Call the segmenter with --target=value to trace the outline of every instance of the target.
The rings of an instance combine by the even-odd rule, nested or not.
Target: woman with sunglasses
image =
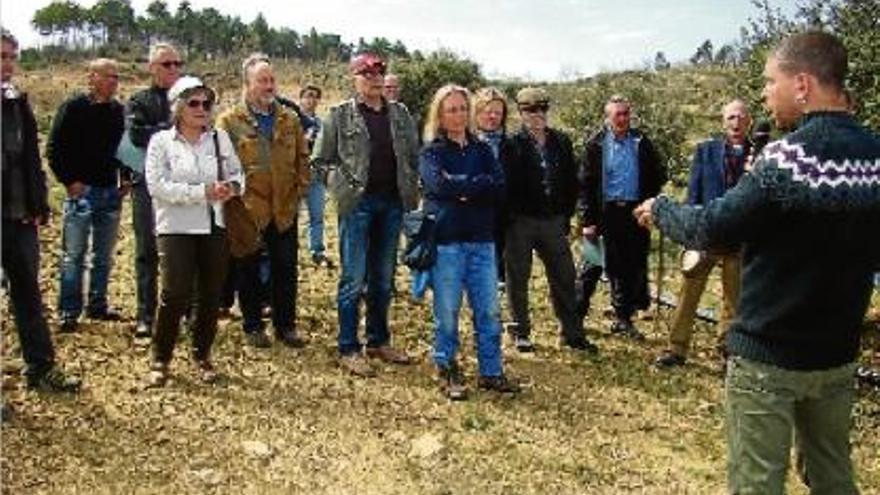
[[[443,390],[450,400],[464,400],[468,394],[457,361],[459,312],[464,291],[473,312],[473,324],[479,364],[479,388],[515,394],[519,389],[518,385],[508,380],[502,371],[501,334],[497,289],[497,272],[493,234],[496,208],[504,193],[504,174],[489,145],[474,137],[470,121],[469,91],[461,86],[447,85],[436,92],[430,107],[424,134],[426,144],[420,153],[419,170],[424,187],[425,210],[436,214],[437,258],[431,272],[434,294],[435,341],[433,355]]]
[[[216,332],[221,287],[224,280],[227,255],[227,245],[224,231],[223,202],[240,193],[242,180],[240,163],[226,131],[212,129],[212,111],[216,98],[215,93],[195,77],[183,76],[167,91],[171,107],[173,128],[155,133],[149,143],[145,167],[147,183],[154,205],[160,272],[160,296],[153,347],[153,362],[150,369],[148,386],[161,386],[165,384],[182,317],[189,306],[191,289],[196,286],[196,316],[193,326],[193,356],[199,378],[206,383],[216,381],[217,374],[210,359],[211,348]]]

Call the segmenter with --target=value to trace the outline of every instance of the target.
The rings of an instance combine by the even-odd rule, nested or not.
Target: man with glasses
[[[102,321],[120,321],[122,316],[108,308],[107,291],[117,236],[122,199],[130,187],[129,175],[115,155],[124,130],[124,106],[115,99],[118,86],[118,65],[113,59],[98,58],[88,63],[89,94],[77,94],[62,104],[55,115],[47,146],[49,164],[57,179],[67,189],[63,207],[62,254],[61,258],[59,316],[61,332],[76,331],[78,319],[83,309],[82,281],[87,249],[91,244],[91,265],[86,313],[89,318]]]
[[[269,257],[271,317],[276,339],[288,347],[301,348],[307,343],[299,336],[296,326],[297,271],[297,216],[299,202],[309,185],[308,147],[299,118],[294,112],[277,101],[274,70],[266,54],[254,53],[242,63],[243,98],[217,118],[217,127],[228,131],[245,173],[244,203],[262,233],[262,240]],[[247,342],[254,347],[263,348],[270,347],[271,343],[264,330],[260,274],[261,254],[257,252],[240,259],[241,288],[239,295]]]
[[[363,287],[366,281],[366,355],[396,364],[410,363],[409,355],[390,346],[388,317],[403,211],[417,208],[418,193],[416,168],[418,145],[410,115],[403,105],[389,101],[382,96],[386,64],[378,55],[364,53],[354,57],[349,65],[357,95],[332,108],[314,148],[313,157],[315,167],[329,170],[328,186],[336,199],[338,207],[340,256],[342,269],[337,298],[339,321],[338,348],[341,366],[357,376],[373,376],[376,372],[361,354],[362,346],[358,338],[359,304]]]
[[[138,159],[138,163],[127,164],[133,168],[132,179],[132,220],[135,237],[135,267],[137,283],[137,320],[135,331],[135,339],[150,338],[157,305],[157,286],[158,258],[154,228],[154,219],[152,201],[144,178],[143,161]],[[133,146],[145,153],[151,137],[158,131],[170,128],[170,108],[167,95],[169,88],[179,79],[184,63],[175,47],[167,43],[158,43],[150,49],[148,67],[152,77],[151,86],[134,94],[129,101],[127,109],[128,138]]]
[[[636,223],[632,212],[639,202],[656,195],[667,179],[665,167],[651,140],[641,132],[630,127],[632,106],[626,98],[615,94],[605,105],[606,125],[585,143],[586,159],[583,169],[579,209],[582,233],[587,242],[598,242],[599,235],[604,239],[605,270],[611,283],[611,297],[616,319],[611,328],[611,333],[642,341],[644,337],[632,323],[632,318],[636,311],[647,309],[650,303],[647,281],[650,234]],[[601,274],[601,268],[585,264],[578,276],[578,303],[581,316],[587,316],[591,298]]]
[[[54,348],[44,312],[38,280],[39,270],[39,249],[38,226],[48,223],[50,212],[47,197],[46,183],[39,152],[37,124],[26,94],[19,91],[12,81],[18,60],[18,40],[4,29],[2,35],[2,146],[2,249],[2,267],[9,284],[7,291],[25,365],[25,374],[28,387],[53,392],[77,392],[80,387],[80,380],[65,375],[56,365]],[[4,420],[10,410],[3,404]]]
[[[521,352],[534,352],[534,346],[531,340],[528,287],[532,264],[532,252],[536,252],[545,266],[553,308],[561,326],[561,339],[563,344],[573,349],[593,353],[597,352],[596,346],[587,340],[575,307],[575,268],[568,240],[571,217],[574,213],[577,196],[577,173],[571,141],[566,135],[548,126],[549,97],[543,89],[530,87],[517,92],[516,101],[523,124],[521,129],[511,136],[509,146],[502,147],[500,158],[506,175],[508,223],[506,237],[506,281],[513,322],[509,327],[517,350]]]

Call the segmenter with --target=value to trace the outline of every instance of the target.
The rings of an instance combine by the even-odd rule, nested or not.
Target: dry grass
[[[131,324],[85,324],[77,335],[55,335],[61,363],[85,379],[84,391],[73,399],[25,392],[21,378],[18,346],[3,298],[4,399],[15,408],[14,419],[2,426],[2,486],[6,493],[27,494],[229,493],[378,494],[717,494],[725,491],[722,378],[711,349],[715,332],[699,323],[692,362],[683,369],[661,374],[649,362],[665,344],[667,313],[656,324],[648,319],[638,322],[649,338],[643,346],[607,337],[608,320],[592,316],[587,326],[602,350],[600,358],[586,359],[557,348],[557,329],[540,269],[535,270],[532,299],[538,353],[528,358],[504,347],[506,371],[526,382],[525,393],[514,399],[476,392],[468,403],[449,403],[437,390],[429,357],[432,334],[430,303],[410,302],[406,289],[409,276],[399,269],[391,319],[395,342],[419,358],[412,367],[384,367],[378,378],[360,381],[340,371],[335,364],[335,272],[312,268],[301,248],[299,324],[312,343],[298,352],[277,346],[267,351],[245,347],[239,321],[224,322],[213,355],[225,378],[215,386],[198,385],[188,360],[189,338],[179,342],[171,383],[163,390],[142,390],[149,355],[131,346]],[[854,456],[863,494],[880,494],[880,397],[863,392],[855,409]],[[111,304],[134,316],[133,241],[127,204],[110,291]],[[52,320],[56,298],[60,214],[43,233],[42,287]],[[464,364],[472,385],[475,366],[468,314],[462,314]],[[335,220],[328,221],[329,252],[336,255]],[[790,478],[791,493],[806,493],[795,477]],[[595,307],[608,305],[604,288]]]

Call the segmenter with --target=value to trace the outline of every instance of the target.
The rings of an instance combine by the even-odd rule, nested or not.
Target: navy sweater
[[[425,145],[420,153],[419,168],[421,179],[423,184],[426,210],[437,212],[436,240],[439,245],[461,242],[492,242],[496,209],[504,195],[504,172],[489,146],[469,134],[464,147],[442,136]]]
[[[880,258],[880,139],[844,113],[824,112],[807,115],[794,132],[764,148],[752,172],[744,175],[736,187],[703,208],[678,205],[663,196],[655,202],[653,210],[658,227],[673,239],[692,248],[703,249],[743,245],[742,287],[736,319],[732,322],[726,342],[730,354],[791,370],[822,370],[852,362],[857,357],[862,323],[872,289],[872,274]]]

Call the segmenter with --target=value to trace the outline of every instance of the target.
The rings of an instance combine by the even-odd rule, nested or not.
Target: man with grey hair
[[[242,64],[243,91],[241,101],[218,116],[217,127],[227,131],[235,147],[246,177],[243,199],[248,211],[260,230],[263,243],[269,256],[272,320],[276,339],[288,347],[301,347],[305,345],[296,328],[297,268],[297,217],[299,201],[306,192],[310,180],[308,147],[298,116],[277,101],[274,73],[270,60],[265,54],[256,53],[249,56]],[[244,329],[248,343],[255,347],[269,347],[271,343],[264,331],[259,271],[260,252],[243,257],[239,261],[241,284],[239,295]]]
[[[135,267],[137,286],[137,321],[135,329],[135,338],[144,339],[151,337],[157,302],[158,257],[154,227],[153,206],[144,175],[143,158],[139,157],[126,165],[132,168],[132,221],[135,238]],[[184,63],[175,47],[168,43],[157,43],[150,48],[148,68],[152,78],[150,87],[136,93],[130,98],[127,107],[127,139],[144,154],[151,137],[158,131],[171,127],[170,109],[167,94],[168,90],[180,77]]]
[[[388,101],[383,95],[383,85],[386,68],[385,61],[375,54],[363,53],[352,58],[349,68],[354,80],[356,96],[332,108],[314,148],[313,157],[316,168],[330,169],[328,184],[338,203],[340,256],[342,268],[337,297],[339,320],[338,347],[340,365],[357,376],[373,376],[376,372],[363,357],[361,343],[358,338],[359,306],[363,288],[366,284],[366,355],[388,362],[406,364],[411,361],[407,354],[392,347],[388,318],[398,242],[401,230],[403,211],[414,209],[418,204],[417,171],[417,140],[409,113],[404,105]]]
[[[736,301],[739,295],[740,261],[739,246],[729,250],[697,251],[686,251],[682,258],[682,270],[683,278],[680,297],[671,326],[668,349],[656,359],[655,364],[660,369],[684,365],[690,346],[694,320],[701,296],[706,286],[709,275],[714,266],[721,264],[722,298],[721,322],[722,337],[730,320],[734,317]],[[745,170],[745,163],[752,150],[752,144],[748,134],[751,124],[751,118],[747,107],[742,100],[735,99],[724,106],[722,113],[723,135],[699,143],[695,151],[688,191],[688,204],[705,206],[714,199],[723,196],[724,192],[736,185]]]
[[[54,118],[47,146],[49,164],[57,179],[67,189],[63,206],[62,250],[60,276],[59,317],[62,332],[76,331],[78,319],[83,309],[82,281],[88,245],[91,245],[91,265],[86,313],[89,318],[105,321],[120,321],[122,316],[110,309],[107,298],[107,288],[111,271],[121,208],[121,201],[130,186],[129,175],[115,155],[124,130],[124,107],[115,98],[119,79],[117,63],[111,59],[100,58],[89,62],[87,71],[90,91],[86,94],[75,95],[62,104]]]
[[[632,110],[630,101],[621,95],[613,95],[607,102],[605,108],[605,125],[585,142],[585,162],[582,170],[579,209],[581,232],[586,242],[597,243],[600,235],[604,241],[605,270],[611,283],[611,299],[616,318],[611,328],[611,333],[642,341],[645,337],[633,326],[632,319],[636,311],[647,309],[650,303],[648,291],[648,259],[650,235],[635,223],[631,213],[639,202],[657,194],[667,179],[666,169],[659,154],[648,136],[630,126]],[[585,263],[579,272],[577,281],[579,311],[584,317],[588,312],[592,295],[603,268]]]

